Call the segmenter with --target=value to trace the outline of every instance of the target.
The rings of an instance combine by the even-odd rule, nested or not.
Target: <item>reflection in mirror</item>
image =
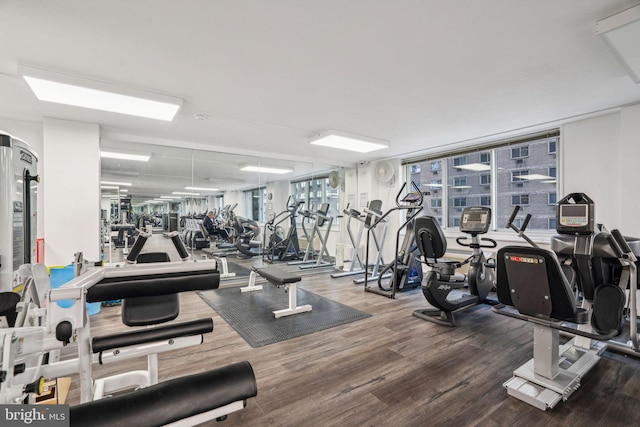
[[[263,237],[261,232],[265,221],[276,212],[284,209],[292,188],[290,183],[302,179],[308,180],[319,167],[330,171],[330,166],[234,154],[147,144],[102,140],[100,149],[110,157],[102,157],[101,169],[103,237],[103,254],[106,262],[119,262],[131,246],[138,229],[160,234],[177,231],[194,259],[225,250],[237,252],[237,242],[244,242],[243,247],[258,255],[262,249],[255,246]],[[212,217],[213,226],[203,234],[202,226],[207,216]],[[136,157],[118,156],[123,154]]]

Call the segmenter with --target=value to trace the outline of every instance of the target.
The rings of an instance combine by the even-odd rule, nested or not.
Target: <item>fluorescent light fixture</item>
[[[160,196],[160,199],[167,199],[171,200],[175,199],[179,199],[182,197],[176,196]]]
[[[132,186],[132,183],[124,182],[103,181],[102,181],[101,180],[101,185],[123,186]]]
[[[519,178],[523,180],[548,180],[553,178],[550,176],[539,174],[528,174],[526,175],[520,175],[515,178]]]
[[[280,168],[269,167],[255,166],[246,166],[240,169],[243,171],[250,172],[268,173],[275,174],[284,174],[289,173],[294,171],[292,169]]]
[[[339,131],[330,130],[330,131],[323,132],[309,139],[312,145],[319,145],[334,148],[342,149],[362,153],[366,153],[385,148],[388,148],[388,142],[385,141],[358,135],[354,135]]]
[[[101,157],[106,158],[128,160],[145,162],[149,161],[151,156],[147,154],[137,154],[121,153],[113,152],[101,151]]]
[[[491,166],[486,164],[478,163],[471,163],[469,164],[454,166],[455,168],[473,171],[487,171],[491,170]]]
[[[182,99],[115,85],[113,84],[26,66],[20,66],[19,71],[39,100],[92,109],[168,121],[172,121],[175,115],[182,105]]]
[[[200,193],[186,192],[181,192],[175,191],[171,194],[178,195],[196,196],[200,196]]]
[[[122,194],[122,192],[127,192],[130,190],[126,189],[121,189],[119,190]]]
[[[640,50],[638,47],[638,40],[640,40],[640,4],[617,14],[604,19],[596,23],[596,32],[605,42],[625,69],[631,78],[636,83],[640,83]]]
[[[106,185],[101,185],[100,189],[112,190],[116,190],[120,188],[118,186]]]
[[[219,189],[217,188],[196,187],[195,187],[188,186],[184,188],[187,190],[204,191],[219,191]]]

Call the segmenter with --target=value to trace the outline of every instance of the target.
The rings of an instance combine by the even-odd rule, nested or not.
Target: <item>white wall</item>
[[[100,252],[100,159],[99,125],[52,119],[44,119],[43,140],[45,162],[42,180],[44,188],[44,211],[45,265],[68,265],[73,259],[74,253],[82,251],[86,260],[98,260]]]
[[[620,214],[621,180],[620,158],[621,152],[620,140],[621,128],[621,120],[620,113],[614,113],[566,124],[562,127],[560,144],[561,154],[561,169],[563,186],[559,191],[558,200],[570,193],[579,192],[584,193],[594,200],[595,206],[596,222],[605,224],[609,229],[621,227]]]
[[[640,225],[637,220],[640,209],[640,201],[637,190],[640,179],[640,143],[640,104],[622,108],[617,112],[574,122],[563,126],[561,131],[562,169],[564,186],[561,190],[561,194],[567,194],[571,192],[583,192],[593,199],[596,205],[596,221],[603,224],[609,229],[619,228],[627,236],[640,236]]]
[[[640,216],[640,195],[637,189],[640,184],[640,104],[635,106],[624,108],[621,113],[620,126],[620,183],[619,202],[618,206],[621,229],[625,235],[640,237],[640,224],[638,220]]]

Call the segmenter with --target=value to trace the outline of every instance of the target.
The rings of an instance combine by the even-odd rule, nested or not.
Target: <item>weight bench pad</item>
[[[253,267],[252,269],[259,275],[264,278],[272,284],[279,287],[284,285],[298,282],[302,280],[301,276],[290,273],[277,268],[271,267],[267,267],[259,268]]]
[[[112,278],[105,278],[87,290],[86,302],[97,302],[145,296],[166,295],[182,292],[215,289],[219,288],[220,275],[217,270],[155,274]]]
[[[209,318],[160,327],[145,329],[99,337],[92,338],[92,349],[93,353],[99,353],[111,349],[141,344],[158,341],[162,341],[183,336],[192,336],[212,332],[213,330],[213,319]]]
[[[243,401],[257,395],[257,387],[253,370],[249,362],[244,361],[202,373],[181,377],[118,396],[106,398],[70,407],[70,422],[73,427],[112,427],[159,426],[174,422],[218,408],[237,401]]]

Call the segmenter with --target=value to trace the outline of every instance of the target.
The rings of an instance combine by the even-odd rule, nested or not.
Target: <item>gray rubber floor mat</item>
[[[200,297],[221,316],[253,348],[259,347],[342,325],[372,316],[370,314],[339,303],[299,288],[297,290],[298,305],[311,304],[312,311],[275,319],[273,311],[288,307],[288,295],[283,288],[278,288],[267,283],[263,285],[263,290],[243,293],[237,287],[199,292]]]

